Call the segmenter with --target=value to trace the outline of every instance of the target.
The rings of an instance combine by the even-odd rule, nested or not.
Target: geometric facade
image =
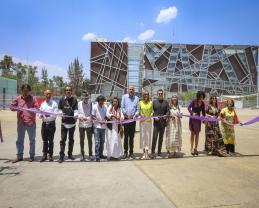
[[[144,67],[145,73],[143,87],[148,88],[159,88],[163,87],[166,91],[173,92],[181,92],[202,90],[209,93],[225,94],[230,95],[252,94],[257,92],[257,71],[256,67],[258,64],[258,47],[253,46],[213,45],[201,45],[179,44],[153,43],[145,43]]]
[[[128,59],[128,44],[120,42],[91,42],[91,61],[90,59],[91,69],[90,73],[91,81],[91,90],[93,94],[103,94],[106,96],[114,96],[123,94],[127,86]]]
[[[244,95],[257,93],[257,85],[258,47],[246,45],[211,45],[175,44],[160,42],[154,42],[142,44],[119,42],[91,42],[91,73],[92,93],[97,94],[103,94],[106,96],[119,96],[123,94],[127,88],[128,83],[135,86],[140,94],[143,87],[154,95],[158,89],[162,88],[168,97],[173,93],[201,90],[210,93],[214,93],[228,95]]]

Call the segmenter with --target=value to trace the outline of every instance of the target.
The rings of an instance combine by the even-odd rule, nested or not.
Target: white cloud
[[[151,29],[149,29],[145,31],[140,34],[139,33],[138,40],[143,41],[147,40],[153,37],[155,33],[155,31]]]
[[[38,60],[34,61],[22,59],[17,57],[12,57],[12,59],[14,63],[18,63],[20,62],[25,65],[28,65],[37,66],[38,70],[38,76],[41,76],[41,69],[45,67],[48,71],[49,78],[50,78],[54,75],[64,76],[63,77],[65,81],[67,78],[67,74],[66,70],[61,67],[54,65],[48,64]],[[4,54],[0,54],[0,61],[4,56]],[[64,75],[65,73],[65,77]]]
[[[131,38],[132,37],[129,36],[125,37],[122,41],[122,42],[135,43],[136,43],[136,40]]]
[[[157,42],[162,43],[166,43],[166,41],[164,40],[152,40],[149,42]]]
[[[166,9],[160,10],[160,11],[156,19],[156,22],[159,23],[169,23],[172,19],[176,18],[178,10],[177,9],[174,5],[173,7],[170,7]]]
[[[87,33],[83,35],[82,40],[87,41],[92,41],[98,39],[98,36],[96,34],[92,33]]]

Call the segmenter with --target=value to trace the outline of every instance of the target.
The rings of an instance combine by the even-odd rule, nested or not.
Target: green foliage
[[[83,85],[84,80],[83,65],[79,63],[79,61],[77,57],[69,66],[68,73],[68,77],[72,86],[74,90],[76,95],[79,96],[80,96]]]
[[[7,55],[5,55],[3,59],[3,60],[0,61],[0,68],[2,72],[2,76],[6,77],[7,75],[11,74],[11,72],[13,64],[12,57]]]
[[[63,94],[65,87],[67,83],[64,81],[62,76],[54,76],[49,79],[48,76],[48,71],[45,67],[40,70],[41,74],[40,79],[37,75],[38,70],[37,66],[25,65],[19,62],[20,63],[14,63],[11,56],[5,55],[1,61],[0,59],[0,68],[1,76],[17,80],[17,91],[19,94],[22,84],[27,83],[32,86],[32,93],[37,96],[43,96],[43,92],[47,89],[51,89],[54,91],[54,95],[59,95]],[[77,57],[69,66],[68,73],[69,79],[71,83],[76,95],[79,96],[82,90],[89,90],[90,79],[84,78],[83,67],[79,62]]]
[[[182,93],[179,95],[179,99],[185,101],[189,101],[195,98],[196,92],[190,91],[188,92]]]

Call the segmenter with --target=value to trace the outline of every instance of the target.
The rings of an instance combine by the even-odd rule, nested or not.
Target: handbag
[[[122,139],[123,139],[124,131],[124,129],[122,125],[120,125],[119,133],[121,138]]]

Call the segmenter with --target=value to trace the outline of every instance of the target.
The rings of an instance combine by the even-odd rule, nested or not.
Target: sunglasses
[[[64,91],[71,91],[73,90],[67,89]]]

